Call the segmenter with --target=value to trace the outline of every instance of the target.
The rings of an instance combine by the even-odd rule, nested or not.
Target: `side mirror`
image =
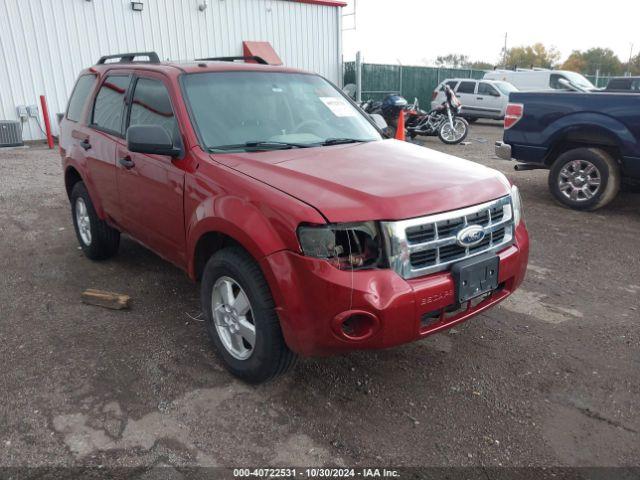
[[[380,114],[374,114],[376,113],[368,115],[370,116],[370,117],[378,128],[382,130],[386,129],[388,126],[387,122],[385,120]]]
[[[176,157],[180,155],[181,149],[174,146],[173,141],[165,128],[158,125],[133,125],[128,128],[126,133],[127,147],[130,152]]]

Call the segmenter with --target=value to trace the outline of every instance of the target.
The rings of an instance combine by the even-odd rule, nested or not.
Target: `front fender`
[[[243,246],[254,258],[258,260],[271,253],[285,248],[284,244],[272,227],[264,218],[255,207],[239,198],[235,197],[225,197],[223,198],[208,198],[196,207],[188,221],[187,232],[187,246],[190,260],[189,265],[189,275],[193,274],[195,251],[198,241],[203,235],[212,232],[220,233],[232,238]]]

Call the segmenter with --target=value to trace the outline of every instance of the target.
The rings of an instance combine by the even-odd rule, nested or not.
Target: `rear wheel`
[[[72,210],[72,216],[75,230],[78,241],[85,255],[92,260],[104,260],[116,254],[119,247],[120,237],[120,232],[114,229],[98,217],[86,187],[83,182],[77,182],[73,187],[70,199]]]
[[[287,346],[283,337],[275,307],[269,288],[259,267],[252,257],[239,247],[232,247],[221,250],[212,256],[205,267],[201,288],[201,299],[207,331],[219,357],[230,372],[240,378],[251,383],[260,383],[276,377],[286,372],[294,362],[296,356]]]
[[[563,205],[579,210],[595,210],[604,206],[614,199],[620,188],[621,178],[619,166],[616,161],[610,154],[603,150],[595,148],[578,148],[563,153],[554,163],[549,174],[548,181],[550,190],[554,197]]]

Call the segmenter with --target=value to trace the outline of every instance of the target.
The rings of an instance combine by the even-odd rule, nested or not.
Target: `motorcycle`
[[[464,118],[458,116],[463,106],[451,88],[447,85],[445,85],[446,100],[437,108],[427,113],[419,108],[418,100],[414,99],[414,104],[408,106],[405,113],[406,114],[405,127],[410,138],[413,139],[418,135],[429,136],[438,136],[443,143],[448,144],[457,144],[463,141],[468,134],[469,124]]]
[[[396,131],[400,112],[404,111],[408,104],[407,100],[401,96],[396,94],[387,95],[382,101],[368,100],[362,103],[361,107],[367,114],[380,114],[388,124],[386,134],[394,138]]]

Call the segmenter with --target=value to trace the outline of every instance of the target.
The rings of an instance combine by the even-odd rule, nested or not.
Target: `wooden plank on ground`
[[[93,289],[87,289],[82,293],[81,298],[84,303],[111,309],[120,310],[129,308],[130,297],[127,295]]]

